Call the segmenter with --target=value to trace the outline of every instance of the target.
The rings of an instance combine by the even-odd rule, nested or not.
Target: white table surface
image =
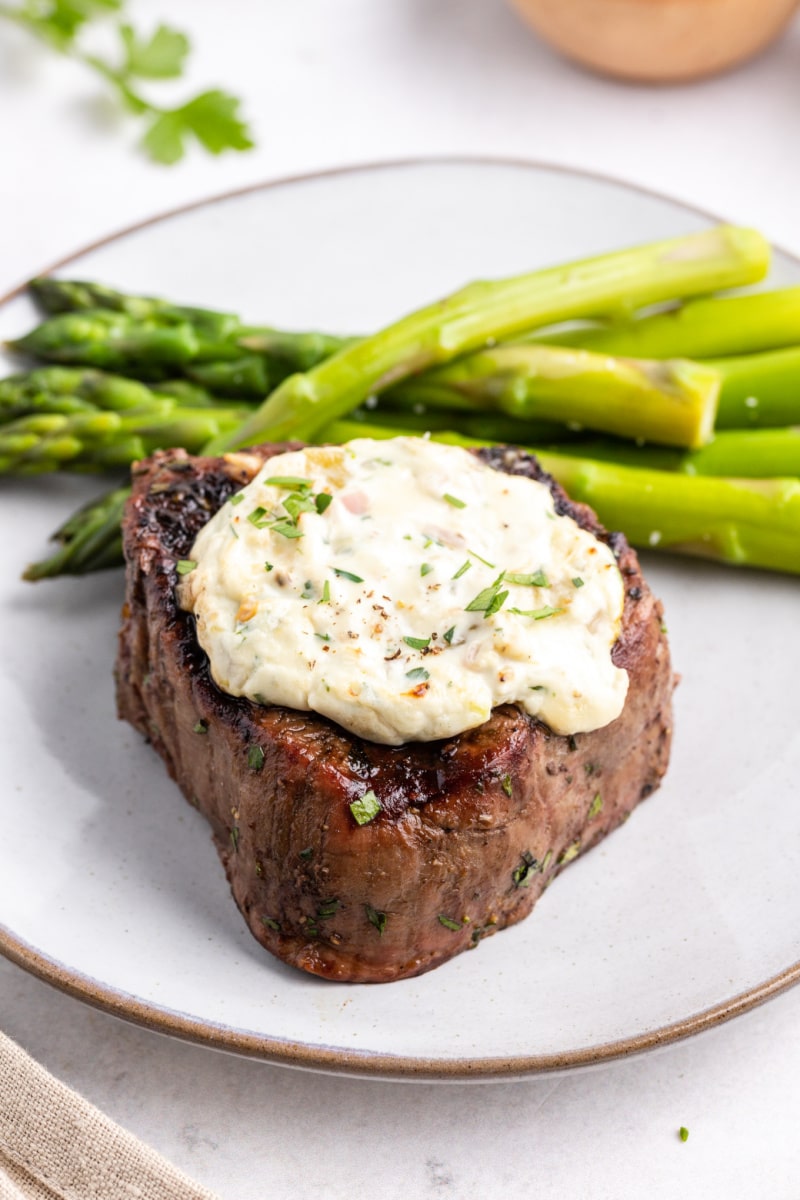
[[[193,199],[256,181],[340,164],[417,155],[466,153],[515,156],[591,168],[668,193],[739,222],[757,224],[771,239],[800,254],[798,125],[800,25],[757,62],[723,79],[668,90],[621,86],[579,73],[536,42],[496,0],[230,0],[130,0],[131,14],[143,26],[164,17],[194,33],[193,83],[230,85],[244,97],[260,143],[252,153],[211,159],[198,153],[171,171],[150,165],[132,149],[135,133],[103,100],[79,67],[42,52],[17,31],[0,28],[0,294],[73,249],[136,220]],[[395,1196],[503,1197],[510,1195],[674,1198],[797,1197],[800,1170],[800,991],[793,991],[723,1028],[655,1054],[577,1075],[483,1086],[365,1082],[280,1069],[175,1042],[96,1013],[1,961],[0,1025],[39,1061],[224,1199]],[[685,1145],[676,1136],[681,1124],[691,1131]]]

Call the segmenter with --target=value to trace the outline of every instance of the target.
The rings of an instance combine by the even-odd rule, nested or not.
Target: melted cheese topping
[[[610,660],[623,609],[623,582],[610,549],[568,517],[556,515],[548,487],[526,478],[499,473],[462,449],[411,437],[386,440],[359,439],[344,446],[309,448],[271,458],[251,483],[224,505],[199,534],[178,591],[181,605],[195,614],[199,641],[209,658],[213,679],[225,693],[322,714],[357,735],[386,745],[446,738],[485,722],[496,705],[513,702],[563,735],[602,727],[620,715],[629,677]]]

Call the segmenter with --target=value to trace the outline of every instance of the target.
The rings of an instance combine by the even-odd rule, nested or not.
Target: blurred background
[[[5,224],[0,286],[4,289],[73,248],[143,217],[195,198],[264,179],[341,164],[416,155],[467,154],[526,157],[587,168],[648,186],[742,222],[757,221],[778,243],[797,241],[794,206],[786,201],[800,185],[800,160],[794,152],[800,97],[800,26],[796,23],[764,53],[733,72],[693,83],[662,86],[622,83],[586,72],[548,47],[504,0],[245,0],[128,0],[124,15],[145,35],[163,21],[189,35],[193,47],[182,79],[149,85],[149,93],[176,102],[201,89],[219,86],[239,96],[257,146],[251,150],[212,157],[195,146],[176,167],[155,166],[136,149],[140,123],[126,114],[100,78],[70,59],[56,55],[7,21],[0,21],[0,195]],[[577,7],[577,28],[585,30],[586,15],[621,41],[629,23],[615,24],[620,1],[591,0]],[[116,54],[110,32],[100,23],[85,34],[89,44]],[[726,12],[730,0],[689,0],[678,8]],[[668,5],[657,0],[630,0],[621,6],[652,14]],[[769,23],[769,3],[747,3],[759,28]],[[643,59],[639,41],[621,51],[634,65]],[[566,15],[572,0],[555,0],[548,7]],[[665,35],[657,28],[650,43],[657,50]]]

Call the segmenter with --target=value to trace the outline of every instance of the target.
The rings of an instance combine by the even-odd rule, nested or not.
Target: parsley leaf
[[[185,139],[193,136],[206,150],[215,155],[229,149],[240,151],[250,149],[254,145],[246,125],[238,116],[240,101],[231,95],[218,90],[212,90],[196,97],[184,105],[158,114],[142,140],[142,146],[153,160],[165,165],[170,165],[180,160],[185,152]]]
[[[238,116],[240,101],[235,97],[218,89],[214,89],[197,96],[186,104],[174,110],[172,115],[179,119],[185,132],[193,134],[206,150],[215,155],[229,149],[240,151],[252,148],[254,144],[249,135],[247,127]]]
[[[190,44],[186,35],[165,25],[160,25],[149,39],[139,37],[132,26],[125,24],[120,26],[119,31],[127,58],[123,70],[125,74],[148,79],[169,79],[179,77],[184,69],[185,61],[190,49]]]
[[[549,606],[545,606],[535,610],[524,610],[516,608],[512,608],[508,610],[512,614],[529,617],[535,620],[539,620],[561,614],[565,610]]]
[[[349,807],[352,814],[358,825],[362,826],[368,823],[374,819],[383,808],[373,790],[369,790],[364,795],[350,803]]]
[[[509,594],[508,590],[500,591],[504,578],[505,573],[501,572],[493,584],[481,590],[466,607],[465,611],[471,612],[476,611],[484,611],[484,620],[499,611]]]
[[[548,587],[549,585],[545,572],[539,569],[537,572],[529,574],[522,574],[506,573],[505,580],[510,583],[525,586]]]

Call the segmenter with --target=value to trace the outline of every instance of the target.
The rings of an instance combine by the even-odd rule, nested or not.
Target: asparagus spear
[[[722,377],[717,426],[721,429],[756,427],[778,427],[800,423],[800,348],[778,350],[761,354],[719,359],[712,364]]]
[[[0,380],[0,424],[38,412],[60,413],[143,409],[152,405],[158,407],[164,396],[170,396],[174,403],[187,403],[196,408],[218,403],[209,394],[185,381],[162,383],[157,391],[138,381],[90,368],[44,367],[27,373],[10,376]]]
[[[564,487],[573,500],[590,504],[606,528],[623,531],[632,543],[641,547],[691,554],[736,564],[800,574],[800,479],[735,479],[686,475],[596,461],[533,449],[543,467]],[[314,440],[338,442],[361,436],[397,436],[398,431],[347,421],[336,421],[319,431]],[[436,432],[432,440],[469,447],[486,444],[456,433]]]
[[[355,337],[349,338],[316,332],[295,333],[276,329],[265,328],[240,334],[238,341],[241,347],[267,357],[270,361],[276,360],[294,371],[307,371],[339,351],[361,340]]]
[[[307,370],[343,347],[347,339],[330,334],[316,333],[294,333],[271,328],[247,327],[233,314],[193,306],[179,305],[164,299],[131,295],[98,283],[41,277],[31,281],[28,286],[40,307],[49,315],[97,309],[106,309],[127,314],[136,320],[159,319],[171,323],[187,321],[196,326],[203,335],[217,339],[235,335],[241,347],[258,355],[286,362],[295,370]]]
[[[380,405],[372,409],[360,408],[347,418],[354,429],[378,425],[398,435],[455,432],[479,442],[534,446],[551,453],[654,470],[677,471],[687,474],[749,478],[800,477],[800,427],[718,432],[710,443],[700,449],[686,452],[672,447],[646,445],[642,447],[622,438],[599,438],[573,432],[554,423],[532,422],[491,414],[455,413],[443,410],[420,414],[409,411],[391,411]],[[370,436],[366,431],[359,436]]]
[[[205,337],[217,340],[226,338],[240,327],[239,319],[234,314],[192,306],[176,305],[164,299],[127,294],[98,283],[41,277],[31,281],[28,286],[39,306],[49,315],[102,309],[125,314],[137,321],[155,320],[164,323],[190,323]]]
[[[556,422],[521,420],[495,413],[453,412],[449,410],[436,410],[424,408],[392,410],[383,401],[389,401],[391,393],[387,393],[381,403],[371,407],[362,406],[348,415],[348,421],[382,426],[402,434],[412,431],[419,436],[430,432],[455,430],[467,436],[484,441],[517,444],[522,442],[543,445],[553,442],[569,442],[582,439],[582,435]]]
[[[498,281],[473,284],[344,349],[306,373],[287,378],[234,437],[215,441],[213,450],[236,448],[264,439],[281,440],[291,437],[308,437],[325,424],[349,412],[373,392],[379,392],[402,379],[480,347],[492,339],[509,338],[533,326],[611,311],[761,279],[768,266],[768,248],[758,233],[732,227],[721,227],[705,232]]]
[[[535,340],[543,340],[555,344],[579,346],[596,352],[645,358],[663,358],[682,357],[700,359],[749,354],[800,344],[800,286],[739,296],[696,299],[663,312],[610,325],[583,328],[535,336]]]
[[[80,575],[123,564],[121,523],[125,505],[131,490],[128,486],[113,490],[90,502],[75,512],[54,534],[52,540],[58,543],[58,549],[47,560],[29,565],[22,578],[31,581],[71,574]]]
[[[696,451],[683,452],[673,448],[648,446],[638,447],[621,439],[604,439],[577,437],[568,440],[532,438],[518,432],[516,438],[504,434],[502,440],[532,442],[546,451],[569,456],[654,470],[677,471],[685,474],[742,478],[800,477],[800,427],[747,431],[729,431],[718,433],[710,444]],[[470,430],[461,427],[458,431],[472,434]]]
[[[40,473],[60,469],[98,469],[126,465],[161,448],[179,445],[198,453],[211,438],[234,431],[242,422],[243,410],[229,407],[190,409],[164,396],[159,403],[121,413],[109,411],[81,412],[67,415],[51,413],[28,416],[0,427],[0,474]]]
[[[194,326],[187,321],[165,324],[153,319],[135,320],[125,313],[99,309],[75,313],[66,313],[52,317],[24,336],[7,343],[11,350],[51,362],[99,367],[117,371],[133,366],[139,375],[159,368],[178,369],[199,356],[202,342]]]
[[[435,408],[461,408],[500,412],[522,419],[551,419],[638,439],[695,448],[708,442],[713,432],[720,382],[717,371],[685,360],[649,361],[614,358],[577,349],[539,345],[509,344],[473,354],[393,390],[392,401],[403,406],[420,402]]]

